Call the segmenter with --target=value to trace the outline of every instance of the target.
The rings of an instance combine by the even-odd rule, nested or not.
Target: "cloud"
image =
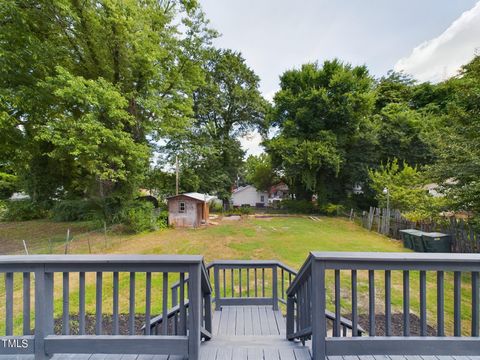
[[[422,82],[427,81],[438,82],[457,74],[461,66],[467,63],[473,58],[480,48],[480,0],[472,9],[465,12],[446,29],[442,34],[435,38],[427,41],[414,48],[410,55],[399,60],[394,67],[394,71],[402,71],[411,75],[416,79]]]

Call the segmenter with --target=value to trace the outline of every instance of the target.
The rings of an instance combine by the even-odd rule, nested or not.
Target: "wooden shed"
[[[167,199],[168,203],[168,208],[169,214],[168,219],[169,225],[176,227],[198,227],[203,224],[208,224],[209,213],[208,200],[209,196],[198,193],[186,193],[170,197]]]

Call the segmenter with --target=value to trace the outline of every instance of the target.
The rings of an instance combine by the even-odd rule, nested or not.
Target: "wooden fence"
[[[420,221],[416,222],[405,219],[399,210],[370,207],[369,211],[364,211],[360,220],[363,227],[371,231],[375,231],[384,235],[397,239],[401,239],[401,235],[400,230],[409,229],[416,229],[427,232],[440,232],[448,234],[452,236],[452,252],[463,253],[480,253],[480,234],[466,221],[462,219],[451,218],[441,222],[429,221],[431,222]],[[350,220],[355,218],[354,212],[350,213]]]

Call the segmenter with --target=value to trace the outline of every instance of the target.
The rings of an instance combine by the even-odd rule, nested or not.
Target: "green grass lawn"
[[[199,229],[170,229],[138,235],[117,235],[111,232],[106,239],[103,233],[92,233],[88,236],[76,236],[69,245],[69,253],[179,254],[203,254],[207,262],[217,259],[271,259],[278,260],[296,269],[300,268],[310,251],[356,251],[395,252],[406,251],[399,242],[366,230],[359,226],[344,219],[321,217],[319,222],[303,217],[279,217],[277,218],[251,218],[238,221],[222,221],[217,225]],[[16,241],[23,236],[28,238],[28,232],[41,228],[48,233],[46,228],[59,229],[63,232],[67,226],[83,226],[79,224],[61,224],[44,221],[17,223],[9,228],[9,236]],[[402,273],[392,271],[392,300],[393,312],[402,312]],[[452,330],[453,298],[453,276],[446,274],[445,293],[447,332]],[[434,324],[436,317],[436,276],[429,273],[427,298],[429,322]],[[358,271],[359,300],[360,312],[366,313],[368,306],[368,281],[367,272]],[[466,333],[469,327],[470,309],[469,275],[465,275],[462,299],[464,305],[462,309],[463,325]],[[350,273],[342,270],[342,306],[345,315],[350,313]],[[419,272],[411,272],[411,312],[419,314]],[[376,274],[377,312],[384,312],[384,273],[379,270]],[[95,309],[94,292],[94,273],[87,276],[87,310],[93,313]],[[105,274],[103,306],[106,312],[111,311],[111,274]],[[121,311],[128,311],[128,280],[126,276],[120,279],[121,293],[120,305]],[[46,240],[38,239],[37,252],[64,253],[64,244],[60,243],[53,247],[40,245]],[[139,273],[137,297],[138,304],[137,311],[142,312],[144,307],[143,277]],[[76,312],[78,279],[71,277],[71,310]],[[62,293],[61,286],[56,286],[55,316],[61,316]],[[327,298],[332,304],[333,296],[333,274],[328,272]],[[21,299],[21,286],[19,277],[15,284],[18,291],[15,296]],[[154,313],[160,311],[161,305],[158,300],[152,305]],[[153,281],[154,286],[160,287],[161,281],[154,276]],[[5,303],[0,302],[0,313],[3,313]],[[21,301],[15,301],[15,306],[21,309]],[[2,243],[9,242],[2,234]],[[0,285],[0,291],[3,295],[3,280]],[[21,318],[17,318],[16,323],[21,324]],[[4,324],[0,324],[0,334]],[[62,283],[59,276],[57,284]]]

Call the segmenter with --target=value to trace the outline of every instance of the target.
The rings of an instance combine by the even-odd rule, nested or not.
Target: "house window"
[[[186,211],[185,202],[179,202],[179,213],[185,213]]]
[[[261,202],[264,202],[264,195],[261,195]]]

